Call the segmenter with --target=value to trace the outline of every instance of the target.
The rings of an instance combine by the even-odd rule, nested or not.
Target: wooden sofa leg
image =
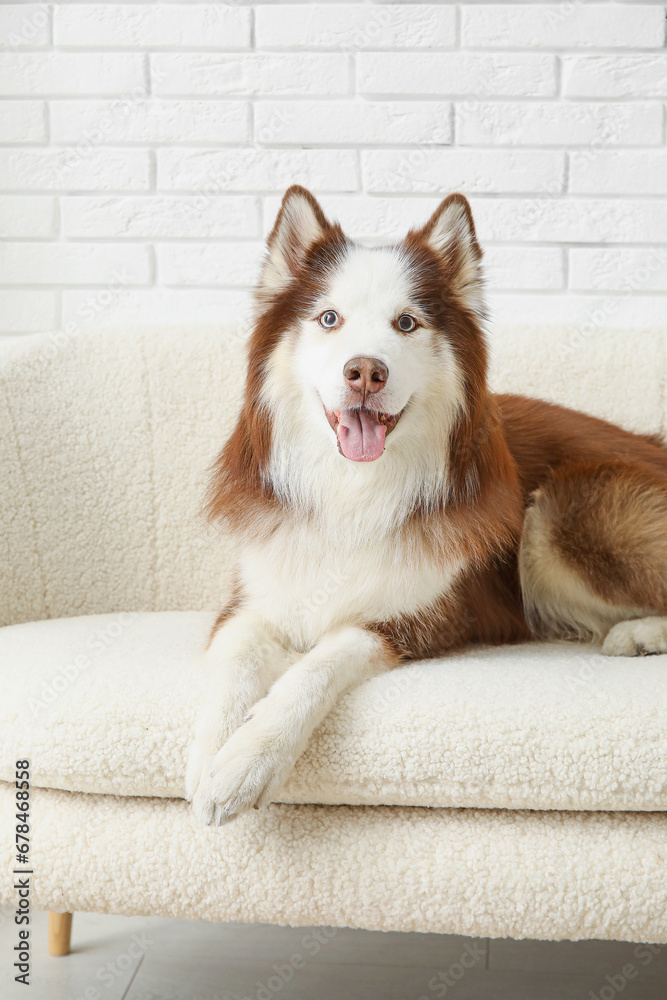
[[[48,945],[49,953],[53,956],[64,956],[69,954],[70,950],[70,946],[72,922],[72,914],[48,911]]]

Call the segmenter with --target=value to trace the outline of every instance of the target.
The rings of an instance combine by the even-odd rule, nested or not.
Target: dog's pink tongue
[[[379,423],[376,415],[362,409],[360,410],[345,410],[341,411],[338,433],[338,438],[341,450],[345,457],[354,461],[374,461],[383,454],[386,432],[386,426]]]

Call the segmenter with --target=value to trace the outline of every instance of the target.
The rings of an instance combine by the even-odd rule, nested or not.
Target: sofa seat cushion
[[[607,659],[590,647],[554,643],[471,649],[441,660],[414,663],[370,680],[344,696],[317,732],[278,797],[280,801],[296,803],[589,810],[667,810],[667,657]],[[0,628],[0,780],[13,781],[15,759],[30,758],[33,784],[42,787],[133,796],[183,797],[186,755],[203,686],[202,654],[214,616],[200,611],[114,614],[43,621]]]
[[[50,789],[33,789],[31,799],[31,901],[33,909],[158,915],[196,920],[348,927],[486,937],[600,939],[667,943],[667,813],[556,812],[272,805],[258,812],[252,810],[222,827],[195,826],[185,802],[174,799],[87,795]],[[570,988],[551,984],[546,964],[503,988],[470,972],[450,991],[427,989],[428,975],[410,976],[394,986],[398,974],[411,965],[412,946],[387,940],[386,987],[369,988],[360,950],[356,989],[335,991],[298,975],[283,991],[248,989],[244,997],[289,1000],[324,997],[429,1000],[509,1000],[646,1000],[646,962],[633,960],[631,945],[626,952],[641,973],[634,988],[613,993],[604,990],[606,965],[596,963],[585,982],[573,975]],[[0,903],[14,910],[17,904],[15,848],[8,833],[15,827],[15,788],[0,781]],[[182,1000],[184,994],[170,988],[168,963],[164,960],[160,990],[147,991],[148,981],[136,979],[130,994],[135,1000]],[[58,991],[53,972],[48,993],[23,991],[26,999],[75,1000],[71,987]],[[261,971],[257,953],[242,960],[266,982],[274,961],[284,961],[290,953],[279,949]],[[203,1000],[238,1000],[242,995],[219,985],[193,994]],[[12,974],[7,948],[0,971],[0,996],[5,1000],[22,994],[2,987]],[[193,961],[208,962],[202,941],[193,944]],[[119,1000],[120,992],[99,988],[95,1000]],[[667,948],[650,968],[663,969]],[[567,950],[558,957],[564,965],[575,956]],[[443,945],[431,954],[440,963]]]

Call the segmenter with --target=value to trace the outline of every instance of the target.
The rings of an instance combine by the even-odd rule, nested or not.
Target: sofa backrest
[[[70,338],[63,334],[37,337],[13,349],[0,364],[0,624],[52,617],[130,610],[215,609],[222,604],[229,584],[231,547],[223,532],[205,526],[199,514],[207,470],[232,427],[244,379],[244,341],[236,328],[100,330]],[[606,331],[592,327],[499,329],[492,337],[492,388],[546,398],[605,417],[633,430],[666,433],[666,375],[667,331]]]

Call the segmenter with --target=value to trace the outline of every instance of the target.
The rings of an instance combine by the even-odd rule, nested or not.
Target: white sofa
[[[205,527],[198,516],[205,472],[231,427],[243,379],[243,335],[222,329],[138,330],[36,338],[13,349],[0,366],[0,626],[0,720],[0,902],[15,903],[13,830],[15,822],[14,763],[27,757],[31,763],[33,906],[59,912],[88,911],[214,919],[555,939],[602,938],[667,943],[667,657],[608,660],[589,647],[553,643],[470,651],[375,678],[344,698],[319,730],[275,804],[215,830],[194,825],[183,797],[185,759],[201,687],[200,650],[228,585],[229,563],[225,534]],[[667,431],[667,334],[660,331],[603,331],[593,326],[582,331],[560,328],[498,330],[493,338],[492,385],[574,405],[638,431]]]

